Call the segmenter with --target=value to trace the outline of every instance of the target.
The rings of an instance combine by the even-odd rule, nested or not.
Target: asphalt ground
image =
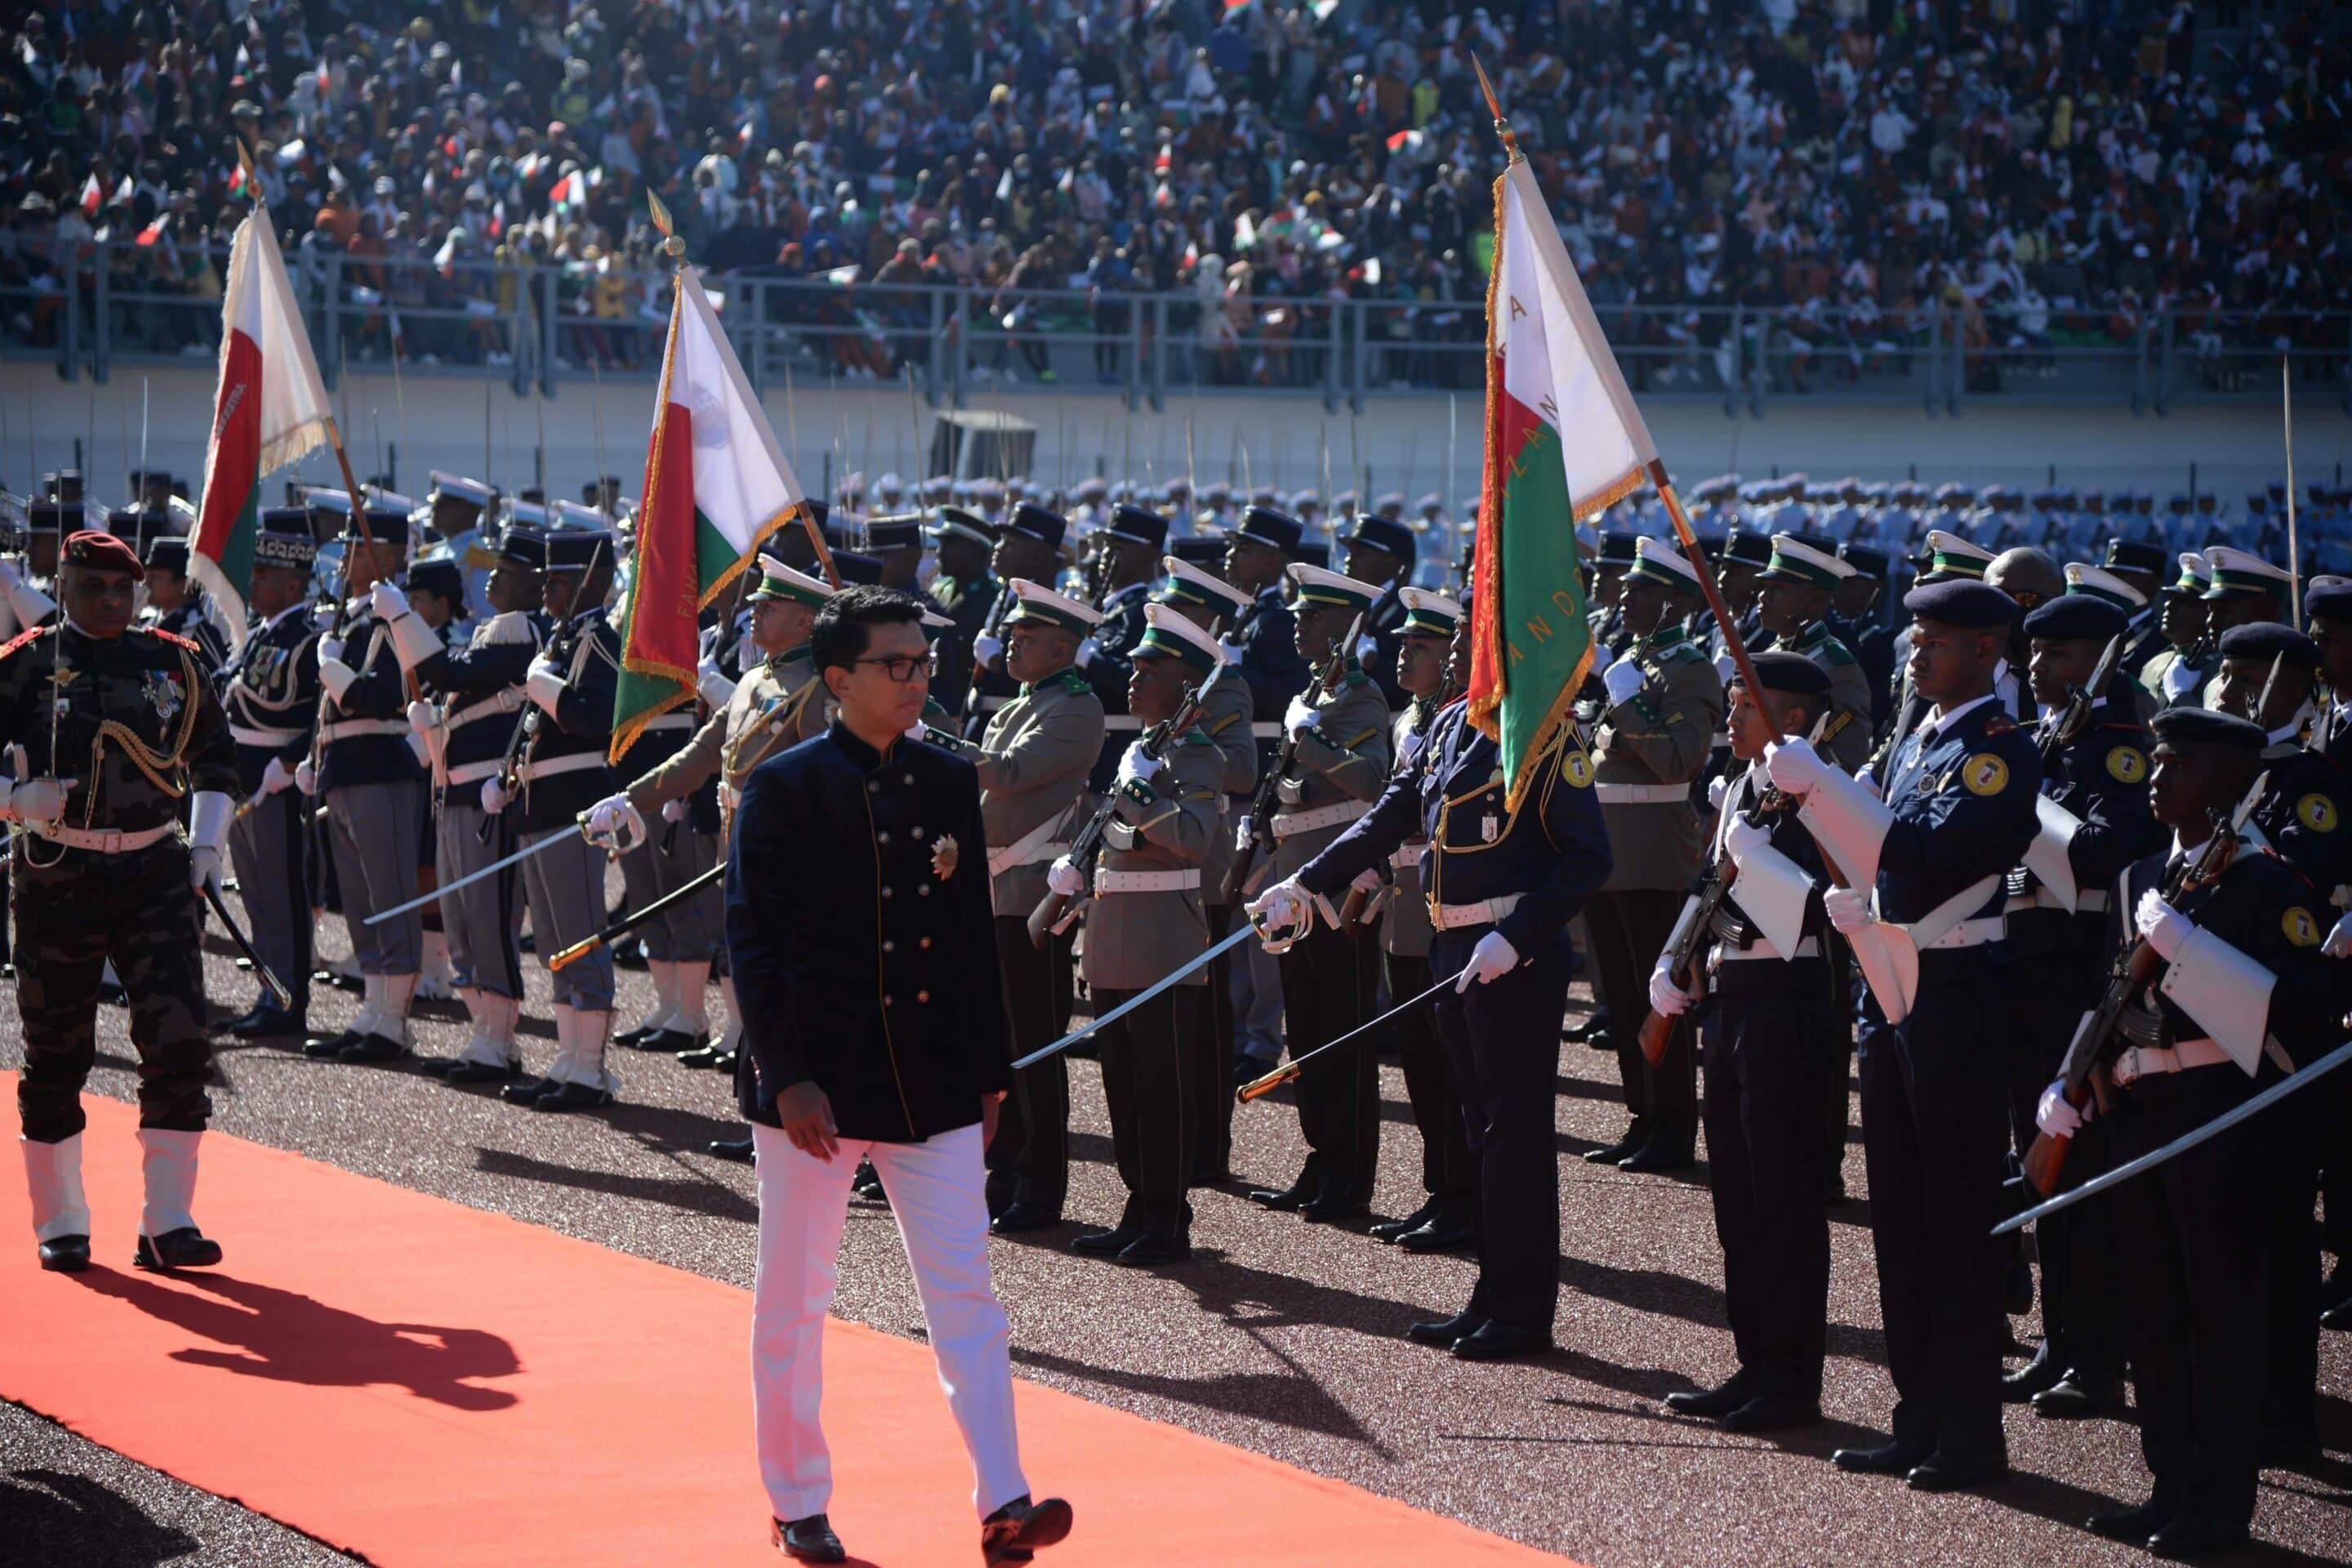
[[[1884,1435],[1893,1395],[1884,1367],[1857,1112],[1849,1133],[1845,1201],[1833,1209],[1832,1316],[1822,1425],[1770,1438],[1736,1436],[1663,1411],[1665,1393],[1717,1383],[1734,1369],[1704,1166],[1672,1175],[1630,1175],[1573,1157],[1619,1136],[1623,1118],[1613,1056],[1563,1043],[1556,1103],[1565,1245],[1557,1352],[1535,1363],[1471,1366],[1402,1341],[1406,1324],[1459,1310],[1473,1278],[1464,1257],[1412,1258],[1361,1234],[1258,1211],[1236,1189],[1197,1192],[1192,1264],[1145,1273],[1073,1257],[1064,1246],[1080,1224],[1111,1224],[1121,1203],[1097,1068],[1074,1060],[1070,1226],[992,1245],[1020,1375],[1267,1455],[1593,1564],[2133,1563],[2145,1555],[2086,1534],[2084,1515],[2146,1497],[2136,1428],[2126,1419],[2057,1424],[2013,1406],[2007,1420],[2014,1478],[1980,1494],[1931,1497],[1833,1469],[1831,1449]],[[214,1121],[218,1130],[749,1288],[756,1243],[752,1172],[706,1154],[705,1142],[740,1131],[721,1076],[620,1050],[621,1103],[592,1116],[545,1116],[442,1084],[411,1062],[373,1068],[310,1061],[287,1045],[223,1049]],[[350,1560],[312,1540],[97,1447],[13,1406],[0,1405],[0,1542],[33,1541],[35,1564],[326,1563]],[[2263,1475],[2249,1563],[2341,1563],[2352,1558],[2352,1336],[2329,1334],[2322,1352],[2324,1458]],[[885,1331],[920,1339],[920,1311],[887,1210],[856,1204],[845,1233],[835,1311]],[[1236,1110],[1234,1168],[1244,1182],[1286,1184],[1303,1157],[1294,1112],[1281,1096]],[[1419,1151],[1398,1069],[1383,1066],[1384,1143],[1376,1218],[1417,1205]],[[122,1007],[102,1007],[93,1093],[131,1098],[134,1063]],[[216,932],[207,942],[207,984],[218,1011],[242,1011],[255,989]],[[525,1051],[536,1066],[553,1052],[544,972],[530,960]],[[415,1029],[422,1054],[452,1055],[464,1032],[455,1004],[426,1005]],[[633,1024],[652,1000],[643,969],[623,967],[618,1025]],[[312,1025],[341,1026],[357,997],[324,987],[313,998]],[[134,1216],[100,1215],[97,1247],[128,1253]],[[22,1064],[16,1010],[0,1007],[0,1068]],[[321,946],[344,951],[340,920],[329,919]],[[1218,1499],[1201,1499],[1202,1529],[1214,1530]],[[2029,1316],[2012,1323],[2028,1343],[2039,1331]]]

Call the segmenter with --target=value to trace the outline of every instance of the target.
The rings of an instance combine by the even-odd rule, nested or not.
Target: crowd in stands
[[[2129,342],[2153,311],[2170,310],[2197,353],[2344,350],[2347,324],[2299,314],[2343,305],[2352,176],[2352,58],[2333,7],[2310,0],[2224,8],[2171,0],[1538,0],[1472,7],[1433,0],[461,0],[402,7],[345,0],[53,0],[0,26],[0,342],[53,342],[68,270],[105,268],[114,294],[218,299],[226,236],[243,212],[242,139],[294,265],[320,276],[334,255],[346,300],[364,309],[349,351],[494,363],[514,350],[504,323],[544,300],[519,268],[552,263],[565,360],[627,369],[652,353],[667,302],[646,195],[657,193],[706,269],[826,285],[765,292],[770,315],[806,327],[845,375],[888,374],[930,323],[920,284],[967,283],[1007,374],[1051,376],[1045,334],[1126,336],[1139,293],[1178,294],[1167,330],[1216,382],[1310,382],[1331,299],[1356,299],[1395,379],[1475,385],[1498,148],[1472,66],[1486,65],[1611,331],[1647,381],[1769,372],[1788,391],[1871,371],[1916,352],[1937,310],[1979,374],[2003,352]],[[124,311],[114,331],[143,352],[210,353],[215,324],[194,309]],[[1091,369],[1117,378],[1122,348],[1103,342]],[[1748,341],[1726,342],[1736,304]]]

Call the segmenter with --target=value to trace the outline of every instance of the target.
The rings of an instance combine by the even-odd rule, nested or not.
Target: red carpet
[[[92,1098],[85,1158],[98,1262],[79,1278],[41,1274],[34,1255],[21,1161],[9,1150],[0,1173],[0,1393],[99,1443],[389,1567],[561,1563],[568,1568],[773,1563],[751,1444],[745,1291],[218,1133],[206,1139],[197,1214],[229,1253],[226,1268],[159,1279],[127,1268],[141,1200],[132,1110]],[[1247,1452],[1024,1382],[1018,1392],[1025,1467],[1038,1486],[1074,1500],[1078,1530],[1046,1564],[1558,1563],[1560,1560]],[[826,1421],[835,1455],[835,1524],[859,1558],[884,1565],[975,1562],[969,1469],[923,1346],[837,1322],[828,1338]],[[1205,1510],[1217,1521],[1213,1540],[1197,1534]]]

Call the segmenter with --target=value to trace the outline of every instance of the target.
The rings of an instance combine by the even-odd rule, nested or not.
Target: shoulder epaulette
[[[2005,712],[2000,712],[1987,719],[1983,727],[1983,733],[1988,739],[2016,732],[2020,728],[2015,719]]]
[[[4,658],[37,639],[49,628],[42,626],[23,631],[0,648],[0,658]]]
[[[1076,669],[1065,669],[1058,678],[1058,681],[1064,690],[1073,695],[1087,694],[1092,692],[1092,686]]]
[[[1821,657],[1826,663],[1843,666],[1854,665],[1859,662],[1855,655],[1840,639],[1832,638],[1820,650]]]
[[[1356,687],[1368,684],[1371,678],[1360,668],[1350,668],[1343,674],[1339,682],[1340,687]]]
[[[1181,739],[1181,743],[1188,746],[1214,748],[1217,744],[1212,734],[1200,728],[1188,730]]]
[[[154,637],[160,640],[189,651],[201,653],[203,649],[192,639],[157,628],[145,628]]]
[[[1659,663],[1684,662],[1705,659],[1706,656],[1695,645],[1687,641],[1682,641],[1662,651],[1659,656]]]

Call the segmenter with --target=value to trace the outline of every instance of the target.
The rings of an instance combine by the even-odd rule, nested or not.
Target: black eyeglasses
[[[870,665],[880,667],[889,680],[896,684],[908,684],[920,675],[926,681],[936,673],[936,655],[928,654],[920,656],[863,658],[847,661],[851,666]]]

